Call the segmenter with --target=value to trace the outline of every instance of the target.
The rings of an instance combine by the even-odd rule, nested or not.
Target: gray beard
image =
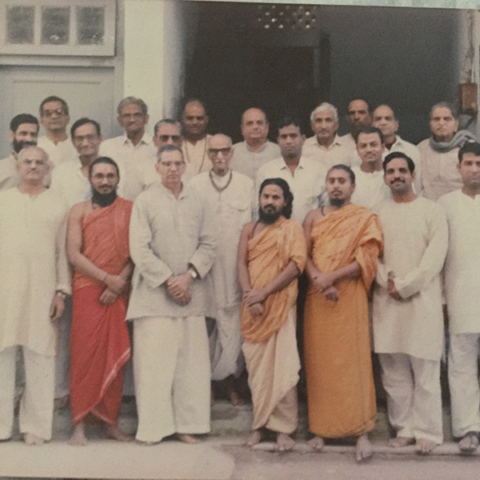
[[[336,207],[341,208],[345,204],[345,200],[344,199],[332,198],[334,199],[330,199],[330,205]]]

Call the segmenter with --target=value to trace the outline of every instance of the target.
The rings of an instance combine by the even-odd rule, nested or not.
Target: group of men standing
[[[47,136],[37,139],[39,123],[33,115],[19,114],[11,121],[12,155],[0,163],[0,267],[9,274],[0,290],[0,440],[12,435],[17,347],[21,347],[26,380],[20,403],[20,428],[27,444],[40,444],[51,438],[54,396],[61,405],[69,394],[74,428],[70,444],[86,444],[85,426],[101,421],[110,437],[123,441],[130,439],[117,428],[122,392],[135,393],[139,421],[136,440],[148,446],[172,435],[189,444],[210,430],[211,381],[226,380],[231,403],[242,403],[234,385],[246,362],[254,412],[253,430],[246,445],[260,443],[265,430],[274,431],[278,450],[293,449],[292,433],[297,429],[297,385],[301,363],[297,345],[297,320],[303,324],[311,448],[322,450],[325,439],[352,436],[357,438],[356,458],[360,462],[373,454],[367,433],[374,428],[376,413],[370,339],[373,328],[373,349],[379,356],[390,422],[396,433],[389,446],[402,447],[415,442],[418,453],[428,453],[443,441],[440,381],[440,363],[444,339],[441,272],[446,258],[445,291],[450,322],[449,369],[454,434],[461,438],[460,449],[468,453],[478,448],[480,392],[476,378],[479,326],[474,314],[476,267],[473,244],[480,222],[475,203],[480,192],[480,146],[467,131],[459,131],[452,108],[443,102],[433,107],[430,116],[431,137],[416,147],[397,136],[399,125],[390,106],[381,105],[372,112],[364,99],[352,100],[347,117],[352,133],[338,137],[338,112],[332,104],[322,103],[310,115],[314,136],[306,140],[300,120],[286,116],[278,123],[277,144],[267,141],[269,126],[265,112],[255,107],[245,111],[240,122],[244,141],[234,145],[226,134],[207,135],[208,116],[202,101],[190,100],[184,107],[181,124],[169,118],[156,123],[153,138],[144,131],[149,119],[146,104],[129,96],[118,105],[118,121],[126,133],[103,142],[100,125],[94,119],[80,118],[65,132],[70,119],[65,100],[50,96],[40,105],[40,117]],[[304,315],[297,318],[298,279],[305,270],[300,286],[306,298]],[[123,380],[132,354],[134,381]],[[72,283],[67,258],[74,270]],[[125,319],[134,324],[130,333]],[[464,295],[471,290],[471,303]]]

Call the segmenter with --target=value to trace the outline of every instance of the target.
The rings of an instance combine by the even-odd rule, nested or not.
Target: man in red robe
[[[124,366],[130,356],[129,337],[125,321],[127,306],[129,281],[133,268],[129,255],[128,232],[132,203],[116,195],[116,190],[119,180],[119,172],[116,163],[108,157],[100,157],[89,166],[89,180],[92,186],[92,199],[76,204],[70,211],[68,223],[67,246],[68,256],[75,270],[73,285],[73,313],[70,342],[71,364],[70,390],[72,414],[72,422],[75,427],[69,443],[73,445],[85,445],[87,441],[85,434],[85,424],[103,422],[108,436],[121,441],[130,440],[118,428],[118,414],[121,403],[124,377]]]

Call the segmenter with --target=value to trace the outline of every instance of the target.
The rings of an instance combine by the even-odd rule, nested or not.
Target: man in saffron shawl
[[[265,179],[260,188],[259,205],[259,221],[246,224],[240,236],[238,263],[239,279],[243,293],[241,317],[241,329],[245,342],[243,346],[248,372],[254,412],[253,431],[245,444],[252,446],[260,442],[264,428],[276,432],[278,451],[292,450],[294,442],[290,436],[297,428],[298,415],[296,387],[300,365],[295,336],[297,284],[297,277],[303,270],[306,260],[306,246],[300,225],[289,218],[292,211],[293,196],[285,180],[278,178]]]
[[[108,157],[100,157],[89,166],[89,180],[92,186],[92,199],[77,204],[71,209],[68,224],[67,247],[69,258],[75,270],[73,285],[73,314],[70,344],[71,362],[70,392],[73,424],[75,428],[69,443],[73,445],[86,445],[85,425],[94,420],[104,422],[108,436],[120,441],[130,440],[118,428],[118,414],[121,402],[124,377],[124,366],[130,356],[129,338],[125,321],[128,295],[128,284],[133,268],[129,255],[128,234],[132,203],[116,195],[116,190],[119,180],[119,172],[116,163]]]
[[[325,438],[357,437],[356,458],[359,462],[372,456],[372,450],[367,433],[373,429],[376,415],[375,392],[372,372],[367,299],[367,292],[376,274],[378,257],[382,250],[383,236],[377,216],[364,207],[352,204],[350,199],[355,187],[355,176],[351,169],[344,165],[336,165],[329,170],[326,179],[326,189],[331,205],[309,212],[304,222],[304,228],[309,254],[306,270],[310,283],[305,310],[305,356],[309,418],[309,429],[315,436],[309,443],[315,450],[322,450]]]

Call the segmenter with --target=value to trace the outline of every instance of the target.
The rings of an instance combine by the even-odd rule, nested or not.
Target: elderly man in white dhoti
[[[216,225],[217,255],[211,271],[208,276],[210,289],[210,305],[212,309],[208,316],[215,319],[214,327],[210,333],[210,351],[212,362],[212,381],[225,380],[230,401],[234,406],[243,403],[235,388],[234,379],[241,374],[245,363],[241,355],[242,337],[240,331],[240,306],[242,294],[237,275],[237,253],[242,227],[251,220],[254,184],[250,178],[229,168],[233,153],[232,141],[227,135],[217,134],[208,139],[208,154],[214,167],[210,171],[201,173],[190,180],[190,185],[203,192],[215,212]]]
[[[22,349],[26,376],[25,389],[20,405],[20,430],[27,444],[40,444],[51,439],[55,380],[55,358],[57,338],[57,321],[63,313],[65,296],[71,293],[70,275],[65,250],[65,243],[67,206],[60,197],[43,185],[50,168],[47,154],[39,147],[27,147],[19,153],[16,167],[20,177],[20,186],[0,193],[0,266],[2,273],[0,280],[0,439],[9,439],[12,434],[14,415],[15,359],[17,347]]]

